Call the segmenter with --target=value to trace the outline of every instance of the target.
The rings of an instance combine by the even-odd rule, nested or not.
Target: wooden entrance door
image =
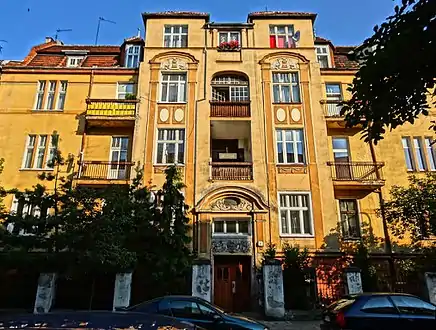
[[[230,312],[241,312],[250,310],[250,289],[251,267],[250,257],[246,256],[232,256],[226,257],[215,256],[214,277],[214,303],[219,306]]]

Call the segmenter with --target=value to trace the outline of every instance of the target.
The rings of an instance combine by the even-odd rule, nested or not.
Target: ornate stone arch
[[[196,213],[218,213],[227,212],[246,213],[250,212],[255,213],[264,213],[268,212],[269,207],[261,196],[256,192],[246,187],[234,186],[229,186],[225,187],[220,187],[208,192],[199,202],[196,207]]]
[[[197,65],[199,62],[194,56],[188,53],[175,51],[170,51],[168,52],[160,53],[154,56],[149,62],[151,64],[159,65],[162,70],[172,71],[173,70],[187,70],[189,64]]]

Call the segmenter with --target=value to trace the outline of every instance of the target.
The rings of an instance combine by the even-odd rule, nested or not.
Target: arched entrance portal
[[[252,310],[251,302],[257,300],[257,285],[255,267],[259,257],[258,245],[263,247],[265,219],[268,208],[260,194],[250,189],[241,187],[224,187],[209,191],[196,207],[198,230],[196,243],[200,257],[211,260],[212,272],[212,302],[230,311],[239,312]]]

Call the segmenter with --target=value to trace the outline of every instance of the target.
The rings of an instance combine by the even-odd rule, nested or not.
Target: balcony
[[[251,116],[250,105],[250,101],[210,101],[210,108],[211,109],[210,116],[213,117],[217,117],[238,118],[245,118]]]
[[[324,103],[324,114],[326,118],[342,118],[343,121],[343,116],[341,116],[340,112],[342,108],[342,106],[339,101],[331,101],[325,100]]]
[[[253,180],[253,167],[252,163],[244,162],[210,162],[210,181],[249,181]]]
[[[335,189],[342,190],[340,189],[351,190],[372,191],[383,186],[385,182],[382,171],[384,163],[363,162],[351,162],[349,163],[331,162],[326,163],[331,167],[332,178]]]
[[[133,126],[135,119],[138,100],[109,99],[86,99],[87,107],[85,117],[88,123],[92,126]]]
[[[135,163],[129,162],[121,162],[99,161],[79,161],[79,168],[77,176],[78,183],[87,184],[107,184],[114,183],[127,184],[130,180],[131,170]]]

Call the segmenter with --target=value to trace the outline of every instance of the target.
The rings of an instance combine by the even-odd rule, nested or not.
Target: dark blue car
[[[367,294],[347,296],[330,305],[323,313],[323,322],[321,325],[321,330],[335,330],[339,329],[358,330],[419,330],[436,329],[436,306],[412,295],[391,293],[378,293],[374,294]]]
[[[200,298],[189,296],[167,296],[158,298],[127,308],[128,311],[137,312],[141,312],[151,314],[157,314],[174,317],[182,321],[186,321],[195,324],[200,327],[210,330],[234,330],[241,329],[264,330],[268,330],[266,326],[255,320],[239,315],[227,313],[221,309]]]

